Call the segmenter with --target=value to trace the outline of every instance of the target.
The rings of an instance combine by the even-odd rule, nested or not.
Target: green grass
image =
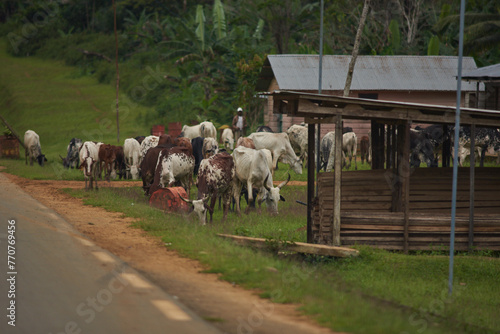
[[[42,150],[50,162],[61,162],[59,155],[66,156],[66,148],[71,138],[76,137],[86,140],[101,141],[112,144],[122,144],[126,138],[150,134],[150,127],[141,122],[139,117],[149,109],[140,106],[121,96],[120,111],[120,143],[117,142],[116,111],[115,106],[115,87],[99,84],[95,78],[87,76],[80,76],[77,69],[66,66],[59,62],[43,60],[34,57],[14,58],[5,53],[5,40],[0,40],[0,61],[2,65],[0,71],[0,103],[2,116],[7,120],[22,139],[26,130],[31,129],[39,134]],[[24,159],[24,149],[21,154]]]
[[[230,212],[227,223],[221,224],[222,213],[216,209],[213,225],[199,226],[196,218],[164,213],[149,206],[139,187],[129,188],[103,188],[97,192],[86,192],[82,190],[66,190],[74,196],[82,197],[86,204],[99,206],[111,211],[121,212],[138,220],[135,226],[161,238],[167,248],[176,250],[185,256],[198,260],[207,267],[207,272],[220,274],[221,279],[238,284],[246,288],[257,289],[262,297],[281,303],[299,303],[301,311],[316,319],[321,324],[335,330],[357,333],[420,333],[425,329],[425,333],[487,333],[500,331],[500,319],[497,312],[500,308],[499,259],[495,257],[462,255],[455,257],[455,277],[453,298],[449,298],[447,292],[448,257],[423,252],[413,255],[407,255],[359,246],[360,257],[350,259],[336,259],[314,256],[304,256],[278,251],[275,243],[270,243],[268,249],[260,251],[238,246],[215,235],[223,233],[253,236],[276,240],[305,241],[305,231],[297,230],[305,225],[305,217],[300,206],[292,201],[305,193],[305,187],[290,187],[283,188],[287,202],[280,204],[280,217],[270,217],[265,210],[260,214],[255,212],[239,217]]]

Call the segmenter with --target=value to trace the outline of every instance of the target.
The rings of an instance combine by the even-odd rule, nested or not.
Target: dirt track
[[[55,210],[77,229],[101,247],[107,249],[141,272],[171,295],[177,296],[179,300],[204,318],[212,320],[215,326],[228,333],[332,333],[331,331],[320,327],[296,311],[297,305],[274,304],[257,296],[254,292],[246,290],[227,282],[219,280],[217,275],[201,273],[205,269],[196,261],[181,257],[174,251],[168,250],[158,238],[147,235],[144,231],[130,227],[133,220],[118,213],[109,212],[101,208],[84,206],[81,199],[73,198],[60,190],[64,188],[83,188],[83,181],[42,181],[25,179],[5,173],[9,179],[43,204]],[[140,182],[124,182],[100,183],[100,187],[116,187],[139,186]]]

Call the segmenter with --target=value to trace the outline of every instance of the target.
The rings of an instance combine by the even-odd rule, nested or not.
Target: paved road
[[[46,334],[73,333],[109,334],[138,333],[219,333],[216,329],[198,317],[160,289],[110,253],[98,247],[76,231],[57,213],[39,203],[0,173],[0,278],[0,333],[42,333]],[[15,257],[13,269],[8,267],[8,237],[15,227],[15,246],[9,250]],[[15,327],[10,325],[15,318]]]

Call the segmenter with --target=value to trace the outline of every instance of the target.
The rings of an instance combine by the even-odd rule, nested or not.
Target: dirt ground
[[[225,333],[333,333],[329,330],[318,326],[310,319],[300,314],[297,310],[298,305],[286,305],[272,303],[257,296],[255,291],[249,291],[228,282],[220,280],[216,274],[201,273],[205,269],[198,262],[180,256],[174,251],[167,249],[159,238],[152,237],[141,230],[130,227],[133,220],[129,218],[124,218],[122,214],[110,212],[98,207],[84,206],[81,199],[73,198],[60,190],[64,188],[84,188],[84,181],[43,181],[26,179],[5,173],[9,179],[43,204],[53,209],[70,223],[79,231],[101,247],[108,250],[139,271],[168,293],[176,297],[195,312]],[[100,187],[124,187],[141,185],[139,181],[100,183]]]

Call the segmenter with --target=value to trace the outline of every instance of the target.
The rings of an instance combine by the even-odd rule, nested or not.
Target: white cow
[[[278,161],[289,164],[296,174],[302,174],[302,165],[300,159],[296,155],[290,143],[289,136],[285,133],[256,132],[249,135],[248,138],[252,139],[257,150],[258,149],[267,149],[271,151],[273,158],[273,163],[272,174],[274,175],[275,168]]]
[[[140,157],[139,166],[146,154],[149,149],[158,145],[159,137],[159,136],[150,135],[145,138],[144,139],[140,145]]]
[[[215,127],[212,122],[206,121],[196,125],[192,126],[184,125],[182,129],[181,136],[186,138],[193,139],[197,137],[201,137],[206,138],[206,137],[217,138],[217,132]]]
[[[264,200],[271,214],[278,214],[278,202],[285,199],[279,193],[281,188],[287,184],[290,179],[290,174],[288,174],[288,179],[275,188],[273,182],[271,170],[269,167],[269,154],[262,150],[247,148],[242,146],[236,148],[233,152],[233,156],[236,170],[235,177],[234,197],[236,204],[236,212],[241,215],[240,204],[240,195],[243,184],[246,183],[248,194],[248,200],[249,204],[246,210],[247,214],[253,200],[252,188],[256,187],[259,191],[257,196],[259,207]]]
[[[205,122],[200,123],[200,136],[204,138],[212,138],[217,139],[217,131],[215,127],[212,122],[207,121],[203,121]]]
[[[79,152],[79,157],[81,164],[79,169],[83,168],[83,171],[85,179],[85,189],[93,189],[93,181],[95,180],[96,189],[98,189],[97,179],[99,170],[98,145],[91,141],[87,141],[83,143]]]
[[[127,167],[127,179],[130,172],[132,179],[138,179],[139,177],[140,151],[141,147],[139,143],[136,139],[132,138],[127,138],[124,142],[124,153],[125,163]]]
[[[298,125],[296,124],[289,127],[287,131],[291,145],[294,150],[299,152],[299,156],[302,160],[307,159],[308,141],[308,127],[303,125]]]
[[[42,167],[47,160],[41,151],[41,147],[39,137],[37,133],[31,130],[27,130],[24,135],[25,155],[25,161],[27,165],[29,155],[30,165],[33,166],[34,159],[35,161],[36,159],[40,166]]]
[[[224,129],[221,135],[221,140],[226,150],[231,150],[231,152],[234,148],[234,135],[232,129],[228,128],[227,128],[225,129]]]
[[[321,154],[323,161],[323,167],[326,161],[326,171],[330,172],[333,168],[335,160],[335,131],[331,131],[324,136],[321,143]],[[357,147],[357,137],[354,132],[348,132],[343,134],[342,145],[342,166],[344,167],[346,165],[345,158],[346,160],[346,155],[349,156],[349,164],[346,168],[350,168],[353,155],[354,156],[355,164],[355,169],[357,169],[356,155]]]

